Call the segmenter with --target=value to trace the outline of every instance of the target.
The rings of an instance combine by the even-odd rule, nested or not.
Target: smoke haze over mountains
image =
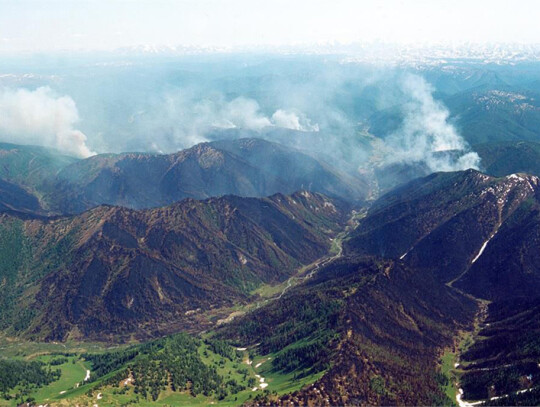
[[[381,143],[374,147],[370,121],[373,114],[393,108],[401,112],[398,126],[377,137],[383,137],[382,165],[395,163],[420,164],[432,171],[445,171],[480,167],[479,158],[460,134],[449,111],[441,100],[439,85],[449,83],[456,88],[462,80],[444,72],[344,62],[342,57],[255,55],[193,56],[149,59],[145,57],[129,56],[122,59],[90,55],[65,61],[41,60],[37,63],[14,59],[0,78],[2,110],[10,113],[0,118],[1,140],[15,143],[45,145],[79,157],[86,157],[94,153],[134,151],[171,153],[201,142],[225,138],[260,137],[283,143],[333,161],[339,166],[354,169],[365,166]],[[445,151],[456,151],[451,154],[440,154]]]
[[[268,115],[261,111],[261,107],[256,100],[241,96],[228,101],[220,92],[198,99],[191,93],[180,90],[169,92],[162,96],[154,103],[150,104],[130,117],[129,123],[137,127],[139,131],[150,135],[150,150],[161,152],[165,151],[170,152],[181,148],[185,148],[201,142],[208,141],[207,135],[216,129],[238,129],[250,131],[257,133],[264,129],[273,127],[306,132],[318,132],[318,125],[314,123],[301,112],[289,110],[277,109],[273,114]]]

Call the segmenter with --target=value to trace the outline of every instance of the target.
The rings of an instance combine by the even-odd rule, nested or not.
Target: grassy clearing
[[[450,400],[455,401],[457,394],[458,390],[456,386],[457,379],[456,372],[454,367],[457,359],[457,355],[453,352],[447,350],[443,355],[441,359],[441,372],[448,379],[448,383],[444,387],[444,391]]]
[[[455,403],[458,390],[458,386],[460,375],[462,371],[461,369],[466,363],[459,361],[459,355],[465,352],[474,342],[474,338],[475,332],[465,332],[461,332],[459,339],[459,343],[456,350],[447,349],[443,354],[440,361],[441,365],[441,373],[448,379],[448,383],[444,387],[445,394]],[[475,324],[475,330],[476,332],[477,327]],[[459,363],[457,367],[455,365]]]
[[[62,374],[59,380],[52,383],[47,386],[40,389],[33,393],[32,396],[37,400],[47,401],[58,398],[61,392],[66,391],[66,392],[76,387],[77,383],[82,383],[86,375],[86,371],[89,367],[87,364],[75,357],[69,357],[67,363],[55,367],[62,369],[61,370]]]
[[[444,388],[445,394],[455,403],[458,390],[457,382],[458,384],[463,367],[467,365],[467,362],[464,362],[459,359],[459,355],[464,353],[480,338],[478,334],[481,328],[481,325],[487,314],[487,307],[489,303],[487,301],[477,300],[479,305],[479,310],[474,321],[472,330],[459,333],[457,350],[446,350],[443,354],[440,361],[441,365],[441,373],[445,375],[448,380],[447,384]],[[459,363],[457,367],[455,365]]]
[[[264,284],[259,287],[250,294],[254,295],[258,295],[263,298],[270,298],[276,296],[277,296],[284,290],[288,283],[288,280],[276,285]]]
[[[326,371],[323,371],[312,374],[308,374],[300,370],[289,372],[276,371],[273,366],[272,361],[283,352],[290,349],[302,346],[312,341],[305,339],[304,340],[296,342],[278,352],[267,355],[254,357],[251,366],[255,374],[259,375],[265,379],[265,383],[268,383],[267,391],[277,393],[277,395],[281,395],[293,392],[299,390],[305,386],[313,383],[323,376]],[[261,391],[253,393],[256,394]]]
[[[68,359],[66,363],[51,367],[54,369],[61,369],[61,376],[59,380],[53,382],[48,385],[30,392],[29,396],[34,398],[39,403],[49,403],[62,397],[62,392],[66,393],[73,389],[84,380],[88,366],[88,364],[86,364],[76,356],[66,358]],[[16,400],[0,400],[0,406],[16,406],[17,404]],[[36,357],[32,359],[35,360],[42,361],[46,363],[55,357],[48,355],[43,356]],[[17,393],[18,389],[16,389],[10,393],[13,395]]]
[[[101,407],[112,406],[116,407],[124,405],[151,406],[197,406],[218,404],[226,406],[237,406],[254,397],[265,392],[260,388],[256,391],[252,391],[252,386],[235,394],[230,394],[222,400],[217,400],[215,396],[207,397],[200,395],[194,397],[186,392],[174,392],[169,389],[162,392],[156,401],[147,400],[134,393],[132,386],[123,387],[105,386],[98,388],[100,384],[114,374],[114,372],[92,383],[76,387],[85,377],[87,368],[92,368],[75,356],[70,356],[67,363],[58,366],[62,371],[61,379],[30,394],[39,403],[47,403],[52,406],[92,405],[96,403]],[[270,384],[266,390],[280,394],[299,389],[304,385],[317,379],[321,375],[304,377],[300,380],[296,380],[294,373],[283,375],[272,371],[271,356],[263,357],[258,357],[248,365],[249,352],[244,350],[242,357],[232,360],[220,356],[212,352],[206,344],[202,344],[197,351],[206,365],[214,366],[225,381],[235,380],[239,383],[246,385],[250,379],[258,386],[260,382],[256,374],[265,375],[265,380]],[[43,355],[35,358],[47,362],[54,357],[50,355]],[[15,402],[6,404],[0,401],[0,406],[16,406]],[[262,364],[255,368],[258,363]]]
[[[218,400],[214,397],[205,397],[201,395],[194,397],[187,393],[174,392],[169,389],[162,392],[158,400],[154,401],[144,399],[134,393],[131,385],[125,390],[121,387],[106,386],[97,390],[92,391],[92,397],[87,397],[88,385],[61,395],[57,403],[62,406],[72,405],[77,402],[82,405],[95,402],[101,407],[129,405],[146,406],[150,407],[159,406],[198,406],[219,404],[225,406],[237,406],[242,404],[250,398],[264,391],[260,390],[254,392],[249,388],[235,394],[230,394],[222,400]],[[198,352],[205,364],[215,367],[225,381],[232,380],[245,384],[251,377],[256,383],[260,383],[252,364],[248,365],[248,351],[243,352],[243,358],[232,360],[220,356],[212,352],[206,344],[199,347]],[[97,386],[104,378],[92,385]],[[98,393],[102,397],[97,400]]]
[[[270,370],[266,370],[266,368],[261,368],[259,372],[261,376],[265,378],[265,381],[270,385],[266,388],[270,391],[275,392],[279,395],[282,395],[296,391],[301,389],[305,386],[313,383],[319,379],[324,375],[325,371],[320,372],[299,378],[297,376],[299,372],[293,372],[285,374],[281,372],[277,372]]]

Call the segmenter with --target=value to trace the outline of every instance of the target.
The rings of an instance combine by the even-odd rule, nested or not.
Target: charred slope
[[[245,300],[250,290],[265,282],[283,281],[300,265],[308,263],[325,254],[330,247],[330,238],[337,232],[347,216],[347,206],[318,194],[301,192],[291,196],[277,195],[262,199],[229,196],[202,201],[186,200],[168,207],[139,211],[118,207],[101,206],[78,216],[49,219],[22,220],[8,215],[2,217],[0,236],[13,243],[3,249],[10,262],[2,272],[11,280],[1,286],[2,291],[11,293],[13,298],[2,310],[3,327],[38,338],[64,339],[70,334],[88,339],[104,338],[108,335],[154,335],[197,324],[196,319],[186,311],[228,305]]]
[[[203,143],[177,153],[168,155],[129,153],[100,155],[79,161],[63,169],[49,186],[46,198],[54,208],[64,213],[77,213],[100,204],[120,205],[138,209],[167,205],[184,198],[206,199],[210,197],[231,194],[242,196],[260,197],[278,193],[290,194],[302,188],[349,200],[364,199],[367,190],[366,183],[346,176],[310,157],[296,150],[266,141],[254,139],[244,139],[209,143]]]
[[[175,154],[163,155],[133,153],[98,155],[76,163],[64,169],[58,176],[56,181],[50,188],[52,194],[49,198],[60,211],[66,213],[78,213],[101,204],[120,205],[137,209],[161,206],[186,198],[204,199],[213,196],[218,196],[230,193],[243,196],[265,196],[285,189],[285,185],[273,177],[265,177],[262,172],[232,154],[214,149],[206,143]]]
[[[485,400],[491,398],[498,397],[498,399],[488,401],[487,405],[537,405],[539,401],[540,367],[538,363],[540,356],[540,342],[539,338],[540,328],[540,299],[530,297],[496,302],[489,305],[487,318],[475,342],[461,357],[461,363],[463,371],[460,380],[466,400]],[[530,391],[523,390],[534,389]]]
[[[319,192],[329,196],[335,196],[351,201],[364,199],[369,188],[367,180],[358,176],[353,177],[340,171],[326,163],[316,159],[295,149],[260,139],[252,138],[227,141],[218,141],[210,143],[213,147],[230,152],[242,158],[252,165],[281,180],[293,190],[306,189]]]
[[[274,370],[278,372],[297,371],[300,376],[327,369],[324,375],[313,385],[293,394],[276,399],[268,398],[262,401],[271,404],[320,405],[326,403],[333,405],[439,405],[445,402],[439,384],[436,363],[440,349],[451,344],[456,330],[471,321],[476,307],[475,303],[430,277],[416,272],[399,262],[369,258],[343,258],[325,267],[306,283],[292,290],[277,301],[238,320],[220,331],[219,336],[235,341],[240,347],[260,343],[256,350],[262,354],[273,353]]]
[[[453,285],[479,297],[494,300],[537,293],[540,288],[540,281],[538,248],[540,244],[539,199],[540,184],[537,177],[519,174],[515,174],[502,178],[490,177],[473,170],[451,173],[439,173],[414,181],[387,194],[376,202],[355,232],[345,244],[346,252],[358,254],[370,254],[396,259],[400,258],[409,266],[433,272],[443,282],[455,281]]]
[[[36,213],[43,212],[38,199],[32,194],[26,191],[18,185],[0,179],[0,212],[11,211],[17,211],[31,213]]]

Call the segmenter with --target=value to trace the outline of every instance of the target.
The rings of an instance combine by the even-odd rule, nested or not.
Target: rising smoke
[[[19,144],[28,144],[39,145],[56,148],[66,153],[82,157],[87,157],[94,154],[86,144],[86,137],[84,133],[74,127],[79,120],[78,110],[72,98],[68,96],[58,96],[48,87],[41,87],[33,91],[25,89],[12,90],[8,89],[0,89],[0,132],[3,141]]]
[[[232,58],[235,69],[220,71],[218,67],[227,63],[213,64],[211,74],[205,68],[206,61],[188,66],[199,75],[172,74],[169,67],[163,71],[149,67],[89,73],[84,82],[79,75],[69,80],[71,73],[64,73],[60,94],[44,86],[34,91],[0,89],[0,139],[16,143],[48,145],[81,157],[97,152],[145,151],[171,153],[198,143],[223,138],[246,137],[262,137],[312,153],[347,171],[368,167],[374,148],[367,133],[371,114],[401,105],[404,119],[399,128],[391,134],[377,134],[384,142],[383,165],[396,163],[417,164],[432,171],[447,171],[478,167],[479,159],[449,121],[448,110],[432,97],[433,89],[423,78],[414,75],[404,76],[400,70],[367,68],[319,61],[307,65],[302,58],[292,65],[290,60],[275,62],[268,66],[259,62],[250,68],[249,75],[240,68],[236,57]],[[79,123],[78,107],[85,123]],[[377,163],[381,163],[379,151],[375,151]],[[78,105],[70,97],[63,94],[75,95]]]
[[[146,106],[130,117],[128,122],[145,135],[151,135],[151,149],[158,151],[174,151],[180,148],[186,148],[200,142],[209,141],[208,135],[217,129],[237,129],[251,131],[256,133],[266,129],[275,128],[289,129],[304,132],[315,132],[319,130],[318,124],[314,123],[301,112],[292,110],[278,109],[271,115],[263,113],[259,104],[256,100],[244,97],[237,97],[229,101],[221,94],[216,92],[204,98],[198,98],[189,92],[181,91],[174,91],[166,94],[153,103]]]
[[[271,120],[274,126],[298,131],[307,132],[319,132],[319,125],[316,123],[312,124],[311,120],[301,113],[297,113],[280,109],[278,109],[272,116]]]
[[[449,121],[449,112],[445,106],[433,98],[433,88],[421,77],[417,75],[406,75],[402,81],[401,86],[407,101],[403,106],[404,119],[401,127],[386,139],[389,152],[386,157],[386,164],[400,163],[411,164],[425,164],[430,171],[456,171],[471,168],[479,169],[480,159],[477,153],[470,151],[470,147]],[[454,154],[443,154],[446,152],[454,152]]]

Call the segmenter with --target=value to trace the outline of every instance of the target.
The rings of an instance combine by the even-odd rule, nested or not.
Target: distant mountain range
[[[484,64],[506,64],[527,61],[536,61],[540,59],[540,50],[537,45],[513,43],[505,44],[447,44],[415,46],[386,43],[361,43],[337,44],[332,42],[328,44],[313,44],[278,46],[269,46],[252,48],[248,46],[234,48],[222,47],[206,47],[194,45],[177,45],[141,44],[129,47],[125,47],[115,50],[113,55],[132,56],[159,55],[167,56],[176,55],[209,55],[222,53],[227,54],[254,52],[259,53],[263,52],[289,55],[293,54],[322,55],[344,55],[349,63],[353,62],[372,63],[395,63],[416,66],[423,64],[428,65],[442,65],[448,60],[455,60],[476,62]]]
[[[445,103],[454,117],[463,137],[472,145],[489,142],[525,140],[534,141],[540,141],[540,94],[526,90],[500,84],[496,86],[485,86],[472,89],[445,99]]]

